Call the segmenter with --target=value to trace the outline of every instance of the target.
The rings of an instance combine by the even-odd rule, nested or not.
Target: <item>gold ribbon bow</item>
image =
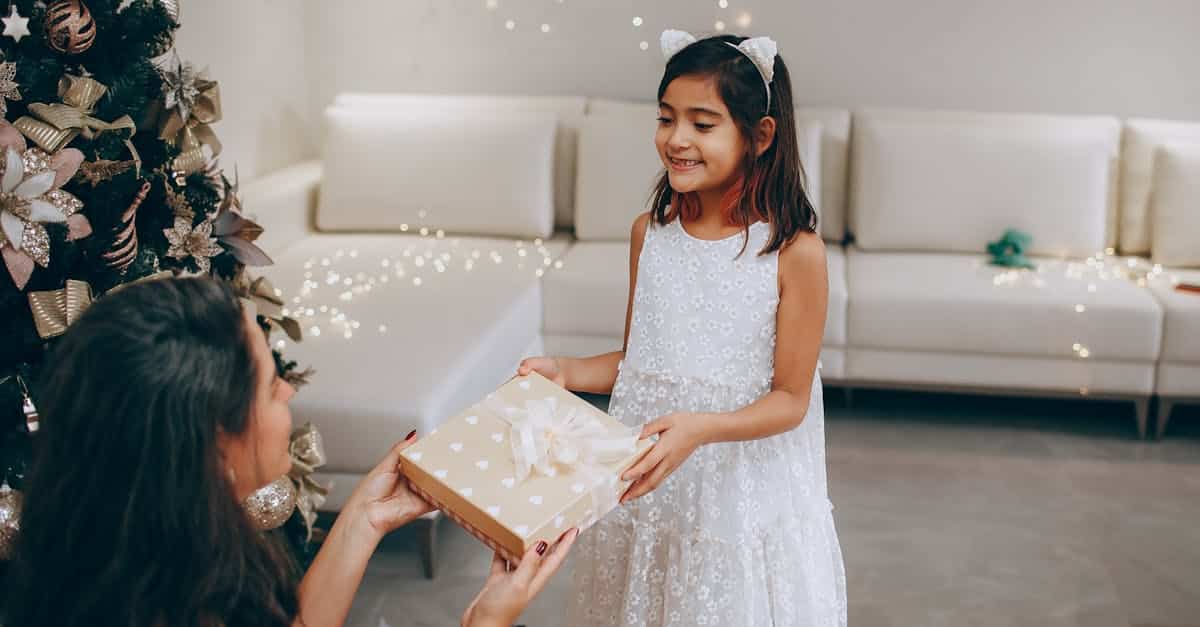
[[[181,150],[181,154],[172,161],[172,169],[186,175],[202,170],[205,166],[206,160],[202,150],[204,145],[208,145],[214,157],[222,151],[222,145],[210,125],[220,121],[222,117],[219,86],[216,81],[198,79],[195,86],[199,92],[186,121],[178,108],[171,109],[161,124],[160,138]],[[160,100],[160,118],[163,105]]]
[[[296,320],[283,314],[283,307],[284,301],[278,296],[274,287],[266,277],[250,278],[248,274],[242,274],[235,282],[244,306],[249,307],[254,314],[263,316],[271,323],[281,328],[293,342],[300,342],[302,338],[301,327]]]
[[[38,333],[42,339],[48,339],[64,334],[68,327],[76,321],[91,304],[93,299],[90,285],[83,281],[68,279],[64,288],[50,291],[32,292],[28,294],[28,298]]]
[[[59,81],[59,95],[63,102],[54,104],[32,103],[28,108],[31,115],[21,117],[13,125],[27,137],[49,153],[55,153],[80,135],[89,140],[104,132],[125,129],[130,130],[132,136],[136,131],[136,124],[128,115],[124,115],[112,122],[108,122],[92,117],[95,105],[105,94],[109,88],[90,77],[65,75]],[[141,161],[131,141],[127,138],[125,142],[139,171]]]
[[[297,488],[297,508],[306,523],[307,533],[306,541],[311,540],[313,529],[317,516],[317,510],[326,500],[329,489],[316,482],[312,475],[316,469],[322,467],[326,462],[322,439],[319,433],[309,422],[291,433],[290,451],[292,467],[288,475]]]

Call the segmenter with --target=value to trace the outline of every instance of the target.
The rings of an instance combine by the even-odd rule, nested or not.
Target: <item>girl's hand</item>
[[[536,372],[546,378],[558,385],[565,388],[566,384],[565,375],[560,359],[553,357],[534,357],[523,360],[519,366],[517,375],[522,376],[526,376],[532,372]]]
[[[431,511],[435,508],[411,490],[405,478],[401,475],[399,465],[402,451],[416,442],[415,430],[403,441],[397,443],[378,465],[361,480],[343,508],[343,513],[350,512],[357,521],[358,531],[377,539]]]
[[[622,475],[622,480],[634,480],[621,499],[622,504],[645,495],[656,488],[673,472],[701,445],[707,443],[708,423],[712,416],[705,414],[677,413],[663,416],[644,425],[640,439],[645,439],[656,433],[661,435],[658,440],[642,459]]]
[[[520,563],[514,570],[509,570],[507,562],[498,554],[494,555],[491,570],[483,588],[465,612],[461,623],[463,627],[508,627],[517,619],[531,601],[544,587],[552,575],[558,570],[578,535],[578,528],[567,531],[549,552],[543,555],[547,547],[544,542],[532,548],[525,554]]]

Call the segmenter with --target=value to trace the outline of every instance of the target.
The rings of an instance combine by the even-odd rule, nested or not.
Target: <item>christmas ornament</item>
[[[61,335],[76,321],[91,304],[93,299],[90,285],[83,281],[68,279],[64,288],[58,290],[34,292],[28,293],[28,299],[38,333],[41,338],[47,339]]]
[[[138,241],[135,223],[138,210],[147,197],[151,187],[150,183],[146,180],[143,184],[134,200],[122,215],[120,221],[110,233],[112,240],[109,250],[101,255],[102,261],[110,268],[124,274],[136,258],[138,251]]]
[[[277,528],[285,523],[289,519],[296,507],[297,501],[297,490],[291,479],[287,476],[283,476],[247,497],[242,505],[256,526],[263,531]]]
[[[167,206],[172,209],[173,215],[178,218],[180,217],[187,218],[190,222],[195,216],[195,212],[184,195],[175,191],[170,184],[164,178],[164,187]]]
[[[96,161],[84,162],[81,166],[76,179],[90,183],[94,189],[102,182],[106,182],[122,174],[135,167],[136,162],[132,160],[118,161],[102,159]]]
[[[312,474],[326,463],[322,437],[309,422],[291,433],[290,452],[292,463],[292,468],[288,475],[295,484],[297,492],[296,506],[305,522],[307,531],[306,541],[311,540],[314,525],[317,518],[317,510],[325,502],[329,489],[313,480]]]
[[[96,25],[89,9],[79,0],[57,0],[48,6],[45,21],[46,38],[49,46],[57,52],[70,55],[79,54],[88,50],[94,44],[96,35]]]
[[[12,100],[16,101],[21,100],[21,96],[18,85],[15,80],[16,74],[16,66],[15,62],[5,62],[0,64],[0,118],[7,116],[7,101]]]
[[[191,256],[201,273],[206,275],[211,272],[211,258],[225,251],[212,236],[213,223],[206,218],[198,225],[193,226],[190,220],[184,217],[176,217],[174,227],[163,230],[170,244],[167,255],[176,259],[185,260]]]
[[[23,496],[21,492],[11,489],[6,480],[0,487],[0,560],[8,561],[12,558],[19,531],[19,526],[23,500]]]
[[[136,131],[136,124],[127,114],[111,122],[105,122],[91,116],[95,105],[106,93],[109,88],[87,76],[66,75],[59,80],[58,93],[63,102],[53,104],[33,103],[28,106],[30,115],[22,116],[13,124],[19,131],[47,152],[55,154],[78,136],[91,141],[101,133],[128,129],[131,138]],[[132,142],[127,138],[124,143],[130,151],[136,167],[140,168],[140,159]]]
[[[52,156],[36,148],[27,149],[24,139],[12,126],[0,121],[0,149],[4,149],[3,173],[0,177],[0,251],[11,276],[18,289],[24,289],[36,264],[47,268],[50,260],[50,243],[46,223],[67,223],[69,240],[76,240],[91,235],[91,226],[86,217],[79,213],[83,205],[80,199],[58,188],[73,177],[83,158],[82,152],[74,149],[65,149]]]
[[[239,262],[247,266],[266,266],[274,264],[268,255],[253,243],[263,231],[262,227],[255,222],[244,217],[240,210],[240,201],[237,196],[237,184],[222,176],[222,181],[224,190],[222,202],[218,210],[217,217],[214,221],[214,234],[217,238]]]
[[[1036,266],[1024,255],[1032,240],[1032,236],[1028,234],[1015,229],[1008,229],[1000,239],[987,245],[987,252],[991,257],[990,264],[998,266],[1024,268],[1032,269]]]
[[[19,43],[21,39],[31,34],[28,25],[29,19],[20,15],[18,8],[15,4],[11,6],[11,11],[9,17],[0,19],[4,24],[3,36],[11,37],[15,41]]]
[[[163,83],[163,98],[157,102],[157,111],[153,117],[161,130],[160,138],[181,150],[180,154],[170,165],[179,177],[203,170],[208,159],[204,152],[204,146],[208,147],[211,157],[221,153],[222,145],[209,125],[218,122],[221,118],[220,94],[218,83],[206,79],[189,64],[185,64],[176,57],[171,65],[159,70]]]
[[[16,381],[21,390],[22,400],[22,412],[25,419],[26,429],[28,433],[32,434],[37,432],[39,428],[39,415],[30,395],[28,388],[20,375],[16,375]]]
[[[252,307],[257,316],[262,316],[268,323],[282,329],[292,341],[299,342],[302,338],[300,325],[297,321],[283,314],[283,301],[279,296],[276,290],[266,277],[251,278],[243,268],[234,278],[234,287],[248,307]]]
[[[180,17],[180,0],[158,0],[158,4],[163,7],[166,12],[175,24],[181,24]]]

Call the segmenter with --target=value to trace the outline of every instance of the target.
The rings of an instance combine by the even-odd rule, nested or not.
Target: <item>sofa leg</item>
[[[1135,415],[1138,435],[1138,439],[1146,439],[1148,423],[1150,398],[1140,398],[1134,400]]]
[[[1155,438],[1161,440],[1164,436],[1166,429],[1173,407],[1173,402],[1165,398],[1159,397],[1158,402],[1155,433]]]
[[[416,529],[423,568],[426,578],[432,580],[436,575],[435,557],[437,534],[437,523],[441,516],[437,517],[421,517],[416,520]]]

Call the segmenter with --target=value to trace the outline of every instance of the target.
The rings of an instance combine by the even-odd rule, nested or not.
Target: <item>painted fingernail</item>
[[[536,547],[536,552],[540,555],[544,555],[548,547],[547,542],[543,541],[539,541]]]
[[[417,432],[414,428],[406,437],[405,440],[406,441],[412,440],[415,436]]]

